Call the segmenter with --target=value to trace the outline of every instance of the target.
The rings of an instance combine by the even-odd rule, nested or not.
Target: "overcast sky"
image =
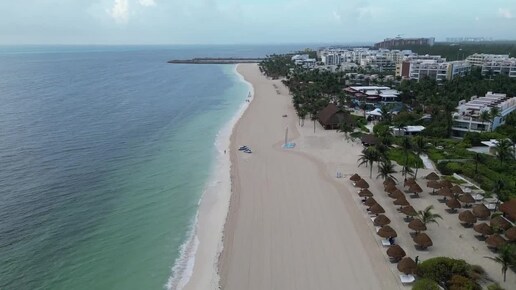
[[[253,43],[319,43],[374,42],[399,35],[406,37],[434,37],[438,40],[443,40],[447,37],[491,37],[495,39],[516,39],[516,0],[223,0],[0,0],[0,44],[230,44]]]

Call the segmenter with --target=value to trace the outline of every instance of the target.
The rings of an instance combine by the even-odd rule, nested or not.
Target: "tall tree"
[[[501,270],[503,275],[503,281],[506,282],[506,273],[509,267],[516,266],[516,253],[515,246],[510,244],[505,244],[500,250],[497,257],[484,257],[494,261],[502,266]]]
[[[385,180],[390,177],[391,178],[396,181],[398,180],[392,175],[396,173],[398,173],[396,172],[394,164],[392,164],[390,160],[386,159],[379,164],[378,171],[379,173],[376,178],[378,179],[380,177],[384,180]]]
[[[434,208],[433,205],[430,205],[423,210],[418,211],[417,216],[418,214],[419,219],[426,225],[430,223],[434,223],[438,224],[437,219],[442,219],[442,216],[439,215],[432,212],[433,208]]]
[[[401,147],[404,153],[405,157],[405,159],[404,166],[408,168],[409,167],[408,162],[408,157],[409,153],[412,148],[412,144],[408,138],[408,137],[405,136],[402,140],[401,145]],[[407,170],[404,170],[404,175],[405,179],[408,172]]]
[[[370,167],[370,178],[372,178],[372,170],[374,162],[378,161],[379,159],[379,155],[377,151],[374,147],[371,146],[363,150],[358,160],[360,162],[358,166],[365,164],[367,168],[368,163]]]
[[[484,131],[488,131],[490,130],[486,130],[485,125],[484,123],[488,121],[490,121],[491,117],[490,112],[488,111],[482,111],[480,114],[479,118],[481,122],[484,127]]]
[[[500,162],[500,166],[501,164],[502,166],[504,161],[514,159],[514,152],[512,152],[513,148],[511,143],[512,142],[506,139],[499,139],[501,140],[497,140],[497,143],[495,147],[496,156]]]

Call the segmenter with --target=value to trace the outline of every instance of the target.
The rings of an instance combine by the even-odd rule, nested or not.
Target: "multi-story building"
[[[516,97],[509,97],[505,94],[502,94],[489,92],[483,97],[473,96],[470,101],[466,102],[465,100],[460,101],[456,109],[457,112],[453,113],[452,137],[463,137],[468,132],[476,132],[491,131],[495,129],[499,126],[505,123],[506,116],[516,109]],[[499,115],[491,119],[487,120],[482,119],[481,116],[483,111],[491,112],[492,107],[497,107],[499,110]]]
[[[503,60],[497,60],[487,61],[483,63],[481,71],[483,75],[506,75],[512,78],[516,77],[516,58],[510,58]]]
[[[458,61],[446,62],[444,58],[424,59],[418,59],[409,59],[398,64],[396,68],[396,75],[406,79],[420,80],[424,78],[429,78],[438,81],[451,80],[458,76],[463,76],[469,73],[471,69],[471,65],[469,63],[462,61]]]
[[[381,42],[375,44],[374,47],[377,48],[390,48],[413,45],[420,46],[433,46],[435,42],[435,38],[406,38],[396,37],[398,38],[394,38],[390,39],[388,38]]]
[[[472,55],[471,55],[466,58],[466,61],[470,63],[473,66],[483,66],[486,61],[496,61],[505,60],[509,58],[509,55],[504,55],[486,54],[482,54],[476,53]]]

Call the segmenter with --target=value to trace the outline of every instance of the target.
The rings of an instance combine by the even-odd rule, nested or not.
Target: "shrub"
[[[487,285],[487,290],[505,290],[505,289],[501,287],[498,283],[494,283],[496,284],[492,284],[488,286]]]
[[[453,275],[451,279],[448,283],[449,287],[449,290],[475,290],[480,289],[482,288],[478,285],[472,280],[470,278],[459,275]]]
[[[425,278],[416,281],[412,288],[412,290],[439,290],[439,288],[438,284],[434,281],[430,279]]]
[[[457,275],[466,277],[470,277],[471,266],[463,260],[459,260],[446,257],[437,257],[426,260],[419,265],[418,264],[417,273],[421,277],[430,279],[440,284],[444,285],[452,281],[452,276]]]

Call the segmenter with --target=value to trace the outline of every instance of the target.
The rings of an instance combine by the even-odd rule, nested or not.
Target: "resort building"
[[[466,61],[470,63],[473,66],[483,66],[485,62],[490,61],[488,62],[495,61],[499,61],[509,59],[509,55],[504,55],[486,54],[482,54],[476,53],[472,55],[471,55],[466,58]]]
[[[302,66],[306,68],[314,68],[316,64],[316,59],[311,59],[308,54],[304,54],[300,55],[296,55],[292,56],[291,60],[294,61],[295,64],[298,65]]]
[[[486,61],[482,66],[482,71],[481,71],[483,75],[490,75],[494,76],[499,75],[506,75],[512,78],[516,77],[516,58],[509,58],[504,60],[500,60]]]
[[[451,80],[458,76],[463,76],[469,73],[471,69],[471,65],[464,61],[456,61],[446,62],[443,58],[431,55],[432,59],[424,59],[416,58],[401,62],[396,68],[396,75],[400,76],[404,79],[411,79],[419,81],[424,78],[429,78],[438,81]]]
[[[399,91],[391,89],[390,87],[382,86],[351,86],[344,89],[345,92],[356,100],[367,104],[386,103],[393,103],[398,102]]]
[[[491,131],[495,129],[499,126],[505,123],[506,116],[516,109],[516,97],[509,97],[505,94],[502,94],[489,92],[483,97],[473,96],[468,103],[464,100],[460,101],[455,113],[453,115],[452,136],[457,137],[463,137],[468,132],[476,132]],[[481,116],[483,111],[491,112],[492,107],[497,107],[499,110],[499,115],[491,119],[487,120],[482,119]]]

